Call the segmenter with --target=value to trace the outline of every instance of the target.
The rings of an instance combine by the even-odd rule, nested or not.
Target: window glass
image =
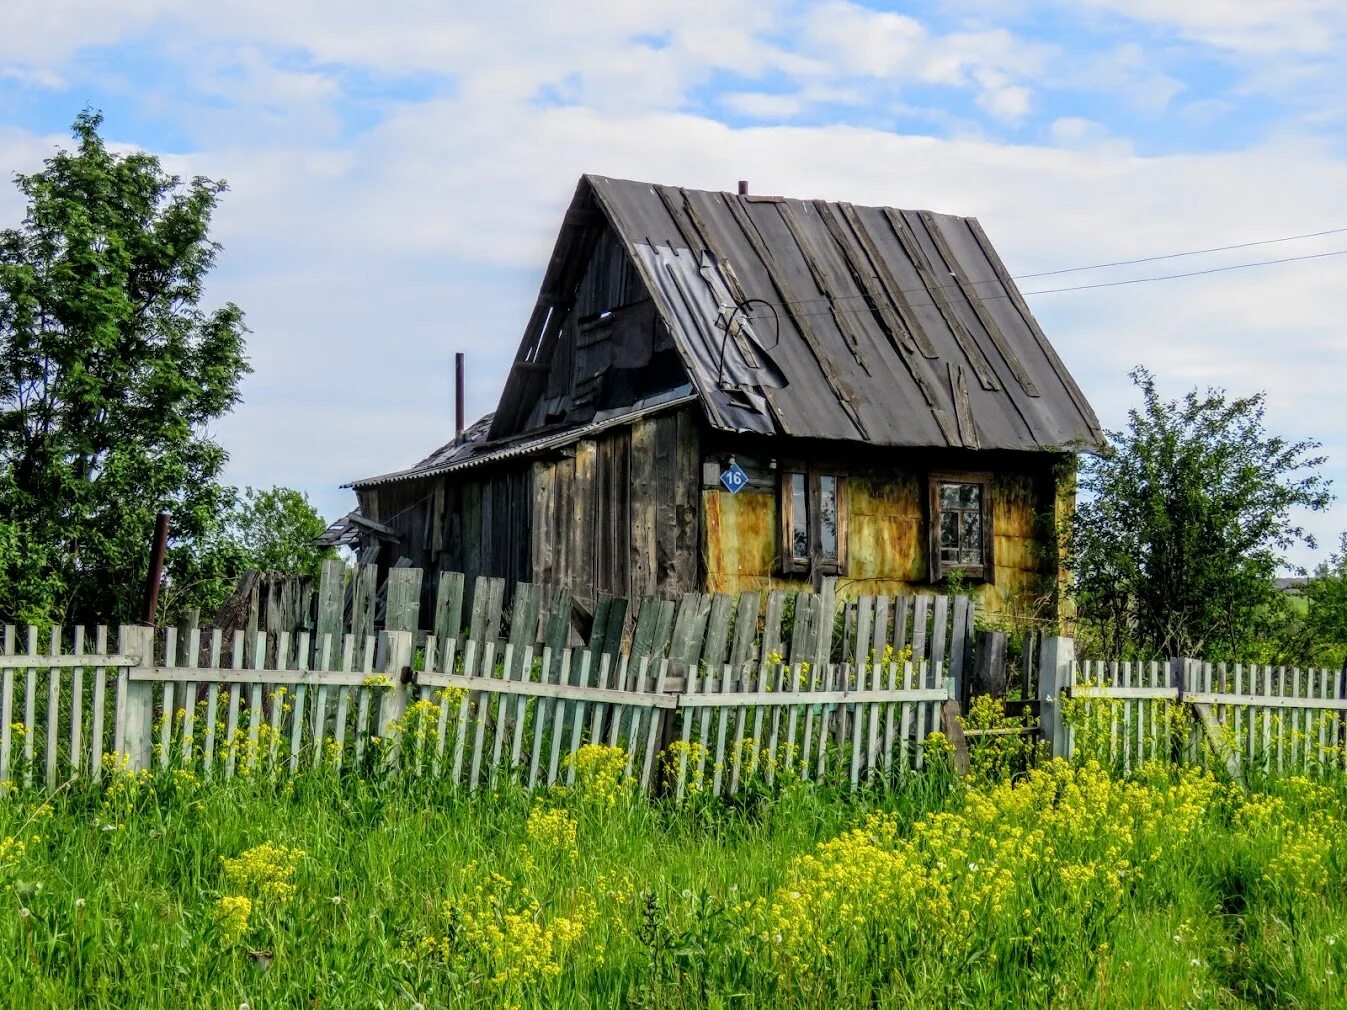
[[[791,527],[790,534],[792,556],[797,559],[809,559],[808,516],[806,480],[804,473],[791,473],[789,477],[789,490],[791,497]]]
[[[961,551],[960,558],[962,564],[982,564],[982,544],[981,521],[980,512],[962,512],[962,528],[960,538]]]
[[[837,554],[837,477],[829,475],[824,475],[819,478],[820,486],[820,540],[821,552],[824,557],[835,558]]]
[[[959,514],[954,511],[945,511],[940,514],[941,534],[941,548],[957,548],[959,544]]]
[[[980,483],[942,482],[938,489],[939,511],[939,547],[941,564],[957,566],[980,566],[985,564],[983,526],[983,487]]]

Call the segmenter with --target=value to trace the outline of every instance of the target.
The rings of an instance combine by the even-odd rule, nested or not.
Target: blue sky
[[[85,105],[103,109],[110,140],[158,152],[175,171],[230,180],[215,232],[225,246],[209,294],[246,309],[253,366],[241,406],[214,431],[231,454],[230,480],[301,487],[330,518],[350,506],[342,481],[410,463],[450,435],[452,352],[468,352],[470,415],[490,410],[528,315],[562,210],[583,171],[717,189],[746,177],[755,191],[934,209],[978,216],[1015,274],[1347,227],[1347,8],[1336,0],[1080,0],[1058,3],[976,0],[903,4],[657,0],[475,5],[319,0],[194,4],[181,0],[6,0],[0,7],[0,170],[33,171]],[[1135,363],[1151,367],[1167,393],[1206,384],[1269,394],[1269,424],[1287,435],[1322,439],[1339,492],[1347,494],[1347,419],[1339,387],[1347,368],[1347,256],[1128,287],[1030,296],[1036,315],[1108,425],[1120,425],[1133,398],[1125,375]],[[1347,234],[1147,266],[1068,275],[1045,288],[1347,248]],[[1306,521],[1324,543],[1295,557],[1309,564],[1347,528],[1347,504]],[[0,188],[0,223],[22,214],[15,191]]]

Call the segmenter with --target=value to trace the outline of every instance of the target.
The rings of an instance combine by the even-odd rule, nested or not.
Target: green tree
[[[1110,450],[1083,463],[1080,479],[1081,498],[1067,538],[1079,617],[1098,633],[1109,656],[1127,654],[1253,658],[1251,654],[1287,616],[1284,597],[1272,585],[1287,547],[1315,542],[1295,518],[1297,510],[1323,510],[1331,500],[1326,480],[1315,471],[1323,463],[1314,440],[1288,441],[1264,429],[1264,396],[1231,397],[1221,390],[1191,391],[1179,400],[1162,400],[1148,371],[1138,368],[1131,375],[1142,396],[1141,406],[1130,411],[1126,430],[1109,433]]]
[[[237,403],[239,378],[246,372],[243,314],[232,302],[210,311],[200,308],[204,282],[220,248],[208,236],[209,222],[225,184],[198,176],[185,184],[147,153],[112,154],[100,138],[101,115],[87,110],[74,120],[74,150],[59,150],[34,174],[15,177],[28,208],[21,226],[0,232],[0,607],[7,617],[116,620],[136,615],[156,512],[167,507],[174,515],[170,569],[182,567],[197,542],[216,525],[232,494],[217,481],[226,453],[205,434],[205,426]]]
[[[197,607],[205,614],[213,614],[236,587],[243,573],[250,569],[281,574],[317,576],[323,560],[336,555],[334,549],[314,547],[313,542],[327,526],[303,493],[283,486],[259,491],[249,487],[237,492],[230,488],[230,503],[217,525],[183,554],[160,598],[162,616],[169,619],[188,607]]]
[[[1347,533],[1340,537],[1338,552],[1330,556],[1328,561],[1318,566],[1304,590],[1306,608],[1304,631],[1308,661],[1318,664],[1339,666],[1347,661]]]

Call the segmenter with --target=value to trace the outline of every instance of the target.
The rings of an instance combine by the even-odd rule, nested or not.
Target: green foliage
[[[1317,569],[1304,590],[1306,609],[1303,622],[1306,647],[1312,661],[1322,665],[1340,666],[1347,662],[1347,534],[1343,534],[1340,540],[1339,551]]]
[[[138,607],[156,512],[172,510],[174,545],[169,557],[169,572],[180,571],[201,539],[211,534],[232,494],[217,482],[226,454],[203,431],[238,401],[238,381],[246,369],[242,312],[232,303],[208,312],[198,306],[218,249],[207,231],[224,183],[198,177],[186,183],[164,171],[156,158],[145,153],[110,153],[99,134],[101,116],[85,111],[74,122],[75,150],[58,150],[38,173],[16,177],[28,207],[22,225],[0,232],[0,517],[0,596],[8,618],[73,620],[130,618]]]
[[[528,796],[515,787],[467,794],[445,778],[343,776],[326,766],[278,779],[265,772],[209,781],[183,768],[141,773],[109,770],[100,786],[79,781],[49,797],[22,794],[0,799],[0,995],[5,1006],[165,1009],[187,1007],[490,1007],[805,1008],[1156,1008],[1341,1007],[1347,970],[1347,833],[1342,826],[1347,780],[1286,778],[1248,792],[1197,770],[1171,771],[1151,764],[1127,779],[1054,761],[1014,781],[931,790],[927,775],[914,775],[883,795],[801,787],[765,799],[751,809],[619,797],[611,804],[575,788]]]
[[[1131,375],[1142,395],[1142,405],[1130,412],[1126,430],[1109,433],[1111,450],[1082,464],[1081,496],[1067,540],[1079,616],[1101,637],[1100,647],[1109,655],[1181,655],[1213,659],[1256,658],[1258,645],[1286,623],[1286,598],[1272,587],[1286,548],[1314,540],[1293,517],[1296,510],[1322,510],[1331,500],[1325,479],[1314,471],[1323,463],[1314,440],[1288,441],[1265,431],[1263,396],[1231,397],[1221,390],[1191,391],[1179,400],[1162,400],[1150,372],[1138,368]]]
[[[248,569],[286,574],[317,576],[322,562],[336,553],[333,549],[314,547],[312,541],[324,531],[325,523],[302,492],[280,486],[260,491],[249,487],[237,491],[227,488],[228,506],[219,518],[198,540],[182,549],[160,601],[164,618],[170,618],[185,607],[197,607],[208,614],[217,610]]]

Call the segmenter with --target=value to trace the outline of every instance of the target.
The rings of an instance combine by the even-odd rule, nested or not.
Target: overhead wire
[[[1020,280],[1138,264],[1242,249],[1338,234],[1347,233],[1347,227],[1343,227],[1308,233],[1193,250],[1071,267],[1014,275],[1013,279]]]
[[[1277,258],[1191,271],[1106,282],[1050,288],[1020,292],[1024,296],[1126,285],[1186,277],[1343,255],[1347,250],[1334,251]],[[1347,232],[1347,227],[1319,232],[1227,246],[1145,257],[1139,259],[1010,276],[1012,281],[1169,259]],[[898,294],[928,294],[933,290],[955,290],[989,284],[998,285],[1002,283],[999,277],[981,279],[965,278],[935,285],[896,289]],[[868,299],[865,292],[793,299],[775,300],[774,304],[780,307]],[[1012,297],[1007,293],[979,294],[980,299],[990,299]],[[883,281],[878,275],[868,275],[869,280]]]
[[[1021,296],[1026,298],[1038,295],[1140,284],[1309,260],[1314,260],[1347,255],[1347,248],[1325,252],[1219,266],[1198,270],[1125,279],[1020,292]],[[839,308],[835,302],[869,297],[864,294],[802,299],[771,303],[782,307],[823,302],[832,303],[827,308],[816,311],[791,313],[806,318],[831,315],[838,312],[850,315],[870,315],[871,308]],[[1010,292],[1003,291],[994,293],[979,293],[977,297],[983,301],[1014,298]],[[925,301],[909,301],[909,305],[914,308],[938,307],[938,303],[932,298]],[[903,294],[930,294],[928,287],[900,289]],[[958,288],[958,284],[936,286]],[[753,313],[746,313],[751,319]]]

